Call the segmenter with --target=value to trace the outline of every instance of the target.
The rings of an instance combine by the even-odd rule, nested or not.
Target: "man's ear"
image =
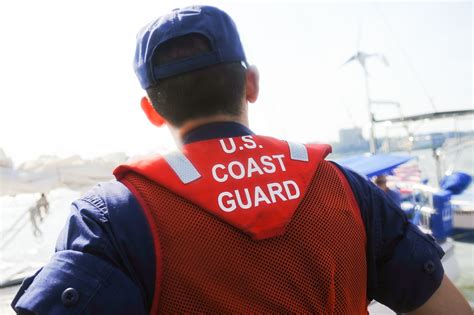
[[[143,111],[151,123],[156,126],[159,127],[163,126],[165,124],[165,120],[160,116],[151,103],[151,101],[147,98],[149,97],[144,96],[141,100],[140,104]]]
[[[258,70],[256,66],[252,65],[253,66],[249,66],[246,72],[246,100],[250,102],[250,103],[254,103],[257,100],[259,92],[259,74]]]

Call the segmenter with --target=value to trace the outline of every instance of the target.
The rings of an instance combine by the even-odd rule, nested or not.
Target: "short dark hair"
[[[188,120],[221,114],[225,114],[238,117],[242,112],[242,100],[244,96],[246,80],[246,70],[240,62],[224,63],[159,80],[157,84],[146,90],[155,110],[166,120],[178,127]],[[152,59],[153,65],[163,64],[211,51],[211,46],[207,38],[199,34],[190,34],[167,41],[156,50]]]

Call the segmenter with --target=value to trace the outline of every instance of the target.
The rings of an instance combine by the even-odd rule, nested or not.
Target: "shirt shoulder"
[[[153,295],[154,286],[155,260],[153,246],[148,225],[143,212],[133,194],[120,182],[112,181],[96,186],[72,203],[70,215],[58,239],[55,254],[49,263],[36,274],[25,281],[11,305],[18,310],[40,311],[52,314],[63,308],[64,300],[58,299],[56,304],[53,296],[61,296],[62,288],[74,288],[79,296],[90,298],[80,300],[76,306],[83,310],[91,310],[104,305],[113,305],[116,298],[126,301],[130,294],[134,301],[127,310],[140,313],[141,308],[149,309]],[[113,282],[115,289],[109,290]]]
[[[95,212],[98,220],[104,225],[103,230],[104,234],[102,235],[109,243],[102,247],[107,251],[107,255],[135,282],[139,284],[147,301],[151,301],[153,297],[155,266],[154,247],[150,228],[144,212],[139,203],[131,191],[119,181],[109,181],[111,182],[100,183],[80,198],[73,204],[84,206],[82,210],[83,214],[89,211]],[[92,207],[83,204],[88,202]]]

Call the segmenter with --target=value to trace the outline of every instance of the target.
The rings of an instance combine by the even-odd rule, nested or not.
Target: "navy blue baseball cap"
[[[217,8],[209,6],[191,6],[175,10],[157,19],[143,28],[137,36],[137,44],[134,62],[134,69],[142,87],[146,89],[156,84],[161,79],[211,66],[222,63],[241,62],[246,66],[247,62],[235,23],[228,14]],[[212,50],[187,58],[158,65],[153,65],[152,60],[155,50],[168,40],[194,33],[207,37]]]

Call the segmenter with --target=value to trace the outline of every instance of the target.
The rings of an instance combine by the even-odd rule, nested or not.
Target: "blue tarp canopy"
[[[360,174],[367,176],[369,178],[375,176],[387,174],[391,174],[394,169],[410,160],[416,158],[412,156],[403,155],[383,154],[377,154],[375,155],[364,155],[354,156],[342,159],[335,161],[339,164],[355,171]]]

